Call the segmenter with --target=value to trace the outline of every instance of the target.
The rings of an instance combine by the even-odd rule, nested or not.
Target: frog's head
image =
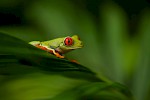
[[[75,35],[71,37],[69,36],[65,37],[63,41],[56,50],[61,53],[62,53],[62,54],[70,51],[73,50],[80,48],[84,47],[83,46],[82,42],[78,36],[76,35]]]

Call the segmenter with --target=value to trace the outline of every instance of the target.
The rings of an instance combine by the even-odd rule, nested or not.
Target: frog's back
[[[57,38],[55,39],[41,42],[41,44],[45,46],[49,46],[58,47],[60,44],[61,43],[63,42],[64,38]]]

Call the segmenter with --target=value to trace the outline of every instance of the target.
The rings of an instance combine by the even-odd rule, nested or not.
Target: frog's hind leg
[[[40,49],[48,52],[55,55],[56,57],[60,58],[64,58],[64,56],[63,56],[58,52],[55,51],[55,49],[48,48],[47,46],[42,46],[40,42],[38,41],[36,41],[28,43]]]
[[[34,46],[43,50],[45,51],[49,50],[45,47],[40,45],[41,44],[38,44],[34,45]]]

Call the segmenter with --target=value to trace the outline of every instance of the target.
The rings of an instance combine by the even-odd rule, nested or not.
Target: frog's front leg
[[[61,58],[66,58],[60,54],[60,53],[55,51],[55,49],[51,49],[49,47],[47,51],[54,54],[56,57]]]
[[[38,45],[35,47],[37,47],[50,53],[55,55],[56,57],[60,58],[64,58],[64,56],[63,56],[58,52],[55,51],[55,49],[52,49],[45,46]]]
[[[47,46],[43,46],[39,44],[35,46],[50,53],[55,55],[56,57],[60,58],[64,58],[64,56],[63,56],[58,52],[55,51],[55,49],[48,48]]]

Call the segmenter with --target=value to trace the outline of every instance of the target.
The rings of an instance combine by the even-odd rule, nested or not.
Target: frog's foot
[[[79,64],[80,63],[75,60],[70,60],[71,62]]]
[[[60,54],[56,52],[55,51],[54,55],[59,58],[66,58]]]

